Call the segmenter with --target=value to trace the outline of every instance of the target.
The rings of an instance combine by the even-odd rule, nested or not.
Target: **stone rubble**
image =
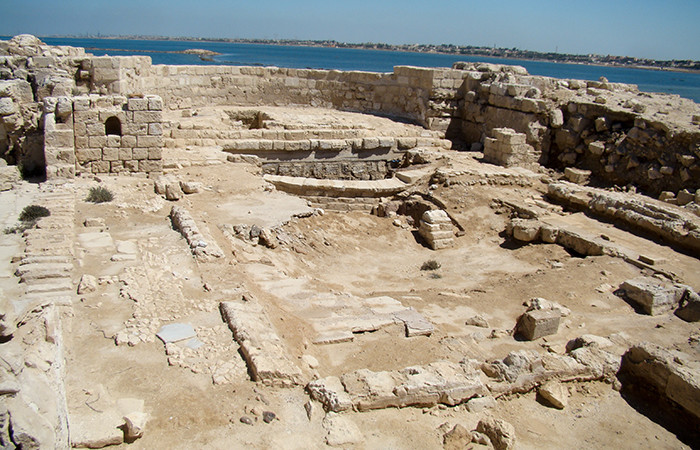
[[[465,367],[445,361],[441,361],[422,366],[412,366],[399,371],[375,372],[365,369],[345,374],[340,378],[332,376],[310,382],[306,387],[313,399],[322,403],[328,411],[340,412],[352,409],[360,411],[393,407],[420,406],[433,406],[439,404],[458,405],[476,396],[484,395],[486,391],[477,372],[467,372]]]
[[[213,239],[205,237],[200,231],[196,223],[187,210],[181,207],[173,206],[170,213],[170,217],[174,228],[181,232],[187,241],[193,253],[199,260],[206,261],[212,258],[220,258],[224,256],[223,251],[218,246]]]

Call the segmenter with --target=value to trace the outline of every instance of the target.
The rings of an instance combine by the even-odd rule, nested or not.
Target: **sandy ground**
[[[294,213],[309,210],[304,200],[266,188],[257,168],[244,164],[225,163],[172,169],[171,174],[184,181],[201,181],[204,189],[179,201],[224,251],[224,257],[212,262],[196,263],[184,239],[172,228],[168,215],[172,204],[154,193],[152,180],[134,177],[102,178],[117,199],[101,205],[78,201],[76,218],[78,269],[76,282],[85,272],[101,279],[96,292],[80,295],[67,324],[68,399],[71,412],[88,413],[107,398],[141,398],[150,417],[144,437],[122,448],[316,448],[326,446],[322,407],[317,403],[309,420],[303,406],[309,399],[303,388],[272,388],[251,382],[237,345],[218,313],[218,303],[249,292],[264,304],[269,317],[306,377],[338,375],[357,369],[388,370],[445,359],[456,362],[464,358],[499,359],[518,349],[561,351],[568,340],[586,333],[607,336],[616,333],[629,343],[646,340],[698,356],[688,339],[699,328],[672,315],[642,316],[612,292],[625,280],[642,274],[639,269],[611,256],[576,258],[557,245],[513,245],[502,236],[507,217],[489,205],[494,197],[541,198],[540,188],[453,185],[438,192],[467,230],[453,248],[435,252],[423,245],[410,228],[395,226],[392,220],[361,213],[331,213],[289,220]],[[571,399],[566,409],[559,411],[537,402],[535,392],[501,399],[489,413],[506,420],[515,426],[519,448],[686,448],[673,434],[635,410],[608,383],[570,383]],[[295,305],[309,293],[366,298],[385,294],[415,308],[436,326],[434,335],[406,338],[397,326],[357,335],[353,342],[314,346],[309,316]],[[410,408],[346,414],[361,429],[362,439],[353,448],[442,448],[443,424],[461,424],[471,431],[487,412],[469,413],[463,406],[426,408]],[[519,342],[509,335],[488,339],[491,330],[510,330],[524,310],[523,301],[539,296],[561,303],[572,310],[557,334],[534,342]],[[608,232],[631,247],[660,254],[684,282],[700,289],[700,272],[697,260],[615,229]],[[226,238],[219,229],[221,224],[278,225],[297,242],[272,249]],[[174,359],[154,335],[163,324],[192,323],[204,347]],[[84,177],[75,181],[79,200],[99,181]],[[465,320],[479,313],[490,323],[487,329],[464,325]],[[442,264],[434,276],[419,267],[430,258]],[[97,229],[82,226],[88,217],[104,218],[105,226]],[[575,216],[578,227],[609,227],[583,217]],[[313,370],[300,359],[303,354],[315,357],[320,364]],[[262,422],[261,411],[273,411],[278,418],[269,424]],[[131,344],[114,345],[120,331],[132,337]],[[242,415],[254,419],[252,426],[240,422]]]

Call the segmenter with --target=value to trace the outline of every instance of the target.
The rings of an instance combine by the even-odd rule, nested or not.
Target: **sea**
[[[180,65],[238,65],[273,66],[289,68],[334,69],[347,71],[351,70],[377,72],[392,72],[394,66],[404,65],[424,67],[451,67],[454,62],[461,61],[519,65],[525,67],[530,74],[559,78],[594,80],[604,77],[610,81],[637,85],[641,91],[676,94],[700,104],[700,73],[575,64],[429,53],[377,50],[279,45],[192,41],[112,39],[43,37],[43,41],[51,45],[66,45],[82,47],[94,55],[145,55],[151,57],[153,64]],[[173,53],[193,48],[210,50],[220,54],[205,62],[196,55]]]

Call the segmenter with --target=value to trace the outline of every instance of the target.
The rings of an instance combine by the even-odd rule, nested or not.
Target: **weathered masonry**
[[[653,196],[665,191],[695,190],[700,187],[700,112],[694,103],[676,96],[640,93],[636,86],[600,81],[563,80],[529,75],[523,67],[473,63],[456,63],[453,68],[396,67],[392,73],[350,72],[264,67],[152,65],[148,57],[95,57],[70,47],[49,47],[25,35],[0,47],[0,106],[0,152],[8,162],[28,166],[46,164],[48,177],[72,176],[74,171],[100,173],[136,172],[151,173],[160,171],[159,149],[202,137],[209,145],[219,145],[217,138],[207,134],[207,130],[180,130],[162,122],[160,103],[169,112],[207,106],[301,106],[322,107],[388,116],[416,123],[451,140],[454,148],[479,150],[503,135],[494,130],[506,128],[516,133],[518,145],[527,150],[527,165],[539,164],[559,169],[570,167],[592,171],[594,180],[605,184],[632,185]],[[116,133],[104,129],[110,116]],[[74,155],[69,149],[72,119]],[[500,147],[501,155],[510,155],[510,150]]]

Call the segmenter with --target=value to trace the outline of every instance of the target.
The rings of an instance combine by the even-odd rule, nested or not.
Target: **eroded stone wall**
[[[94,57],[79,49],[46,46],[26,36],[0,45],[0,77],[12,82],[0,81],[0,149],[8,155],[32,154],[31,148],[41,146],[38,122],[42,110],[36,104],[49,96],[83,95],[88,92],[103,95],[140,96],[151,94],[161,96],[167,111],[210,106],[298,105],[324,107],[390,116],[410,121],[444,134],[459,149],[481,150],[495,128],[509,128],[526,136],[526,144],[532,147],[541,164],[560,169],[570,167],[591,170],[595,182],[620,185],[633,185],[646,194],[657,195],[663,191],[695,190],[700,188],[700,108],[692,101],[669,95],[640,93],[636,86],[598,81],[564,80],[529,75],[523,67],[476,63],[456,63],[454,68],[395,67],[392,73],[351,72],[265,67],[152,65],[148,57]],[[133,149],[150,147],[123,145],[85,146],[84,135],[75,134],[76,148],[81,150],[78,165],[89,163],[88,171],[131,171],[148,159],[133,158]],[[132,158],[106,159],[95,159],[97,149],[131,148]],[[107,150],[108,158],[113,158],[113,150]]]

